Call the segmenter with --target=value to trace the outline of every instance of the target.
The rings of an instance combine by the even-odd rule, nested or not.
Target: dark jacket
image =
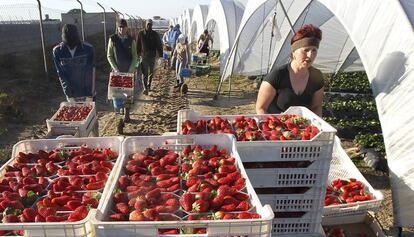
[[[138,34],[137,41],[137,50],[138,56],[147,57],[155,57],[157,52],[159,56],[162,56],[162,45],[160,37],[158,33],[153,30],[147,31],[144,29],[145,30],[141,30]]]
[[[132,52],[131,52],[133,40],[131,36],[128,35],[126,39],[122,40],[118,35],[119,34],[115,34],[110,37],[113,44],[114,55],[115,61],[117,65],[120,72],[127,72],[129,71],[132,60]]]
[[[95,66],[94,51],[93,46],[85,42],[77,45],[74,56],[72,56],[66,44],[63,42],[53,48],[53,60],[64,92],[67,97],[89,97],[94,96],[95,92],[94,83],[93,70]]]

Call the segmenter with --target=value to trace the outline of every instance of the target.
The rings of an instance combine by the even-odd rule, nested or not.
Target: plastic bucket
[[[124,108],[127,100],[127,95],[125,94],[121,94],[123,95],[119,95],[112,97],[112,100],[114,108],[117,109]]]
[[[192,72],[191,71],[191,70],[187,68],[183,68],[181,71],[180,76],[183,77],[190,77]]]

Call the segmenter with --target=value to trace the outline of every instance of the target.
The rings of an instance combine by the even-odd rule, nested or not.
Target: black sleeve
[[[279,89],[279,85],[280,79],[279,81],[280,76],[280,72],[279,68],[274,68],[270,73],[265,76],[264,81],[266,81],[271,84],[274,89],[277,90],[278,87]]]
[[[311,79],[314,85],[315,91],[317,91],[324,87],[324,79],[323,75],[321,71],[315,68],[311,68],[311,75],[312,79]]]

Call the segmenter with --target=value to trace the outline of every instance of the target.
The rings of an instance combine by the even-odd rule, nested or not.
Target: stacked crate
[[[10,167],[18,167],[15,163],[20,163],[17,157],[24,153],[32,156],[42,150],[46,152],[57,151],[69,154],[72,152],[87,149],[93,150],[93,152],[101,152],[107,148],[118,154],[121,152],[121,148],[123,137],[105,137],[101,138],[75,138],[53,139],[27,140],[21,141],[14,145],[12,153],[12,158],[0,168],[0,179],[4,185],[5,180],[26,180],[21,177],[10,176]],[[0,225],[0,230],[8,233],[7,236],[18,233],[18,236],[23,235],[27,237],[41,237],[45,236],[64,237],[95,237],[90,220],[97,210],[92,207],[85,218],[81,220],[72,222],[67,221],[59,222],[41,222],[7,223],[3,221]],[[53,183],[60,178],[65,177],[69,178],[71,175],[60,175],[58,170],[56,174],[49,176],[38,175],[32,178],[44,177],[50,183],[38,196],[31,208],[36,209],[36,203],[46,197],[49,190],[53,189]],[[104,198],[105,194],[113,179],[114,172],[111,170],[108,174],[108,180],[105,185],[105,187],[98,190],[76,190],[75,193],[102,193],[101,203]],[[65,160],[54,164],[60,169],[67,169],[67,163],[71,160]],[[117,157],[114,157],[109,161],[113,166],[114,171],[118,163]],[[70,211],[58,209],[56,216],[72,213]],[[28,167],[33,167],[41,163],[25,163]],[[85,177],[89,175],[77,175],[80,177]],[[64,192],[56,192],[56,194],[60,194]]]
[[[320,130],[319,134],[309,140],[272,141],[268,140],[258,141],[237,142],[237,149],[243,162],[244,167],[251,183],[263,204],[270,204],[275,214],[272,231],[273,235],[296,236],[320,236],[324,199],[336,130],[309,110],[303,107],[291,107],[284,113],[298,115],[307,119]],[[195,121],[201,119],[208,120],[217,116],[201,116],[189,110],[179,112],[178,121],[178,132],[181,133],[181,123],[186,120]],[[243,115],[247,117],[251,117],[259,121],[269,115]],[[237,115],[227,116],[220,115],[220,117],[233,122]]]
[[[63,135],[71,135],[77,137],[88,137],[91,133],[96,128],[98,121],[96,109],[95,102],[61,102],[58,110],[51,118],[46,120],[49,136],[50,137],[55,137]],[[64,107],[80,108],[85,107],[90,107],[91,109],[87,116],[83,120],[79,121],[64,121],[57,119],[58,115]]]
[[[122,159],[118,166],[110,188],[105,196],[105,200],[99,205],[95,218],[91,220],[95,229],[95,236],[121,236],[125,237],[142,236],[162,236],[160,233],[164,231],[176,231],[176,233],[168,236],[249,236],[266,237],[271,235],[273,213],[268,205],[262,206],[249,181],[244,170],[239,156],[235,147],[234,137],[223,134],[222,135],[168,136],[130,137],[124,140],[122,149],[123,153]],[[188,212],[181,208],[171,213],[160,213],[160,220],[148,221],[127,221],[129,220],[117,221],[111,220],[110,216],[113,214],[114,196],[115,190],[119,190],[119,184],[118,180],[121,176],[126,175],[125,170],[133,154],[144,152],[147,148],[155,149],[164,149],[174,151],[177,155],[188,145],[192,146],[199,145],[203,147],[208,147],[214,145],[225,149],[236,159],[236,163],[239,171],[246,181],[245,187],[241,191],[249,195],[249,199],[252,205],[249,211],[260,214],[260,218],[252,219],[215,219],[212,212],[208,212],[197,214],[192,212]],[[180,181],[180,189],[172,192],[164,192],[161,194],[172,194],[178,198],[186,192],[184,186],[184,180]],[[206,234],[196,234],[186,233],[196,229],[205,229]],[[209,219],[203,219],[191,220],[188,216],[198,216],[208,215]],[[182,163],[181,154],[177,161],[180,166]],[[183,172],[181,169],[178,176],[184,178]],[[236,215],[239,212],[231,212]]]

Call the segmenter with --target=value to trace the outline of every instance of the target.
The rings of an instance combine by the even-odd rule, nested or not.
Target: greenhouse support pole
[[[81,8],[80,16],[81,18],[81,25],[82,37],[82,41],[85,41],[84,29],[84,25],[83,12],[83,4],[79,1],[81,0],[75,0],[80,4]]]
[[[105,51],[107,51],[107,39],[106,24],[106,12],[104,7],[98,2],[97,3],[103,10],[103,21],[104,37]]]
[[[44,69],[46,78],[48,81],[49,77],[47,63],[46,59],[45,46],[44,37],[43,24],[42,13],[41,4],[40,0],[37,0],[38,4],[39,14],[40,30],[41,40],[43,55]]]

